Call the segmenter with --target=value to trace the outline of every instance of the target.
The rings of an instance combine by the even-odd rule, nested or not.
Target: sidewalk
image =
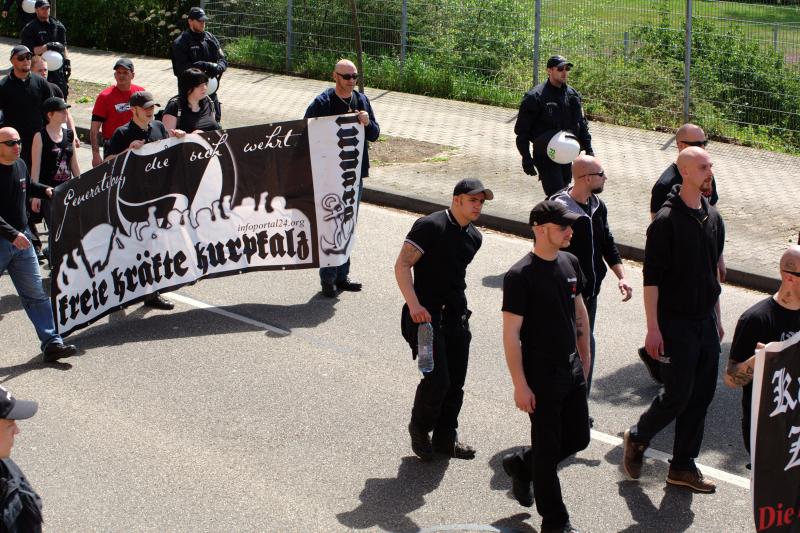
[[[383,134],[452,146],[459,149],[447,161],[373,167],[366,183],[364,200],[424,212],[449,203],[454,183],[468,174],[479,178],[496,193],[495,200],[487,203],[482,221],[491,227],[528,236],[527,219],[530,208],[544,196],[540,184],[522,172],[513,134],[515,110],[366,88]],[[727,226],[726,255],[730,282],[769,292],[777,286],[777,260],[786,247],[796,241],[800,223],[800,180],[797,176],[800,158],[714,142],[708,148],[714,160],[720,198],[719,207]],[[594,122],[590,124],[594,149],[609,177],[603,197],[609,208],[609,222],[624,256],[641,261],[649,215],[649,192],[653,182],[677,155],[672,135]],[[219,91],[226,128],[301,118],[311,99],[331,83],[234,68],[227,70]],[[178,91],[169,60],[134,56],[136,83],[149,89],[162,104]],[[105,84],[113,83],[112,66],[120,54],[70,47],[73,79]],[[77,104],[72,113],[80,128],[89,128],[91,104]],[[0,54],[7,58],[13,42],[8,39],[0,39]]]

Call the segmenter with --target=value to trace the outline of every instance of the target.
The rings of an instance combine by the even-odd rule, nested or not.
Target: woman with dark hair
[[[180,76],[178,82],[179,94],[168,101],[164,109],[162,121],[167,130],[176,128],[187,132],[221,130],[220,124],[216,121],[214,104],[208,96],[208,76],[197,68],[188,68]]]

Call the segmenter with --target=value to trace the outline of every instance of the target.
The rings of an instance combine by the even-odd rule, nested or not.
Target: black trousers
[[[716,390],[720,344],[714,313],[704,319],[659,318],[659,326],[664,341],[665,355],[669,362],[661,362],[659,366],[664,387],[631,431],[631,439],[638,442],[648,442],[674,419],[676,423],[671,466],[679,470],[691,470],[695,468],[694,460],[699,454],[704,432],[705,415]]]
[[[569,516],[563,501],[560,483],[557,473],[558,463],[588,446],[590,438],[586,384],[580,359],[577,355],[571,356],[569,363],[560,366],[540,365],[530,368],[526,367],[526,379],[536,398],[536,408],[530,416],[532,446],[518,454],[530,473],[534,487],[534,495],[537,511],[542,517],[542,527],[559,527],[569,522]]]
[[[449,446],[456,440],[459,414],[463,403],[463,388],[467,372],[471,335],[468,324],[469,310],[443,314],[431,312],[434,332],[433,350],[434,368],[430,373],[425,374],[417,387],[410,421],[418,427],[426,431],[433,431],[432,441],[443,446]]]
[[[562,165],[555,162],[545,155],[541,156],[536,156],[534,160],[546,199],[569,185],[571,181],[571,164]]]

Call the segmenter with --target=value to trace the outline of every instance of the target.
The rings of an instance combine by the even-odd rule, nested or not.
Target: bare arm
[[[102,162],[100,154],[100,134],[102,122],[96,121],[92,121],[90,131],[90,141],[92,152],[92,166],[94,167],[99,166]]]
[[[647,352],[652,358],[657,359],[664,353],[663,339],[658,324],[657,308],[659,295],[659,290],[657,286],[645,286],[643,293],[647,327],[647,332],[645,342],[645,347]]]
[[[732,361],[728,361],[727,369],[723,376],[723,381],[728,387],[735,388],[742,387],[752,382],[754,369],[755,355],[743,362],[739,363]]]
[[[503,342],[506,360],[514,388],[514,401],[518,409],[531,414],[536,408],[536,399],[525,378],[520,340],[520,332],[524,317],[505,311],[503,311]]]
[[[716,323],[717,328],[720,342],[723,338],[725,333],[722,323],[721,312],[721,306],[720,299],[718,299],[715,305]]]
[[[39,182],[41,165],[42,142],[41,133],[37,132],[33,138],[31,146],[31,167],[30,171],[31,181],[35,183]],[[38,198],[31,198],[31,210],[36,213],[39,213],[41,209],[41,200]]]
[[[431,322],[431,316],[427,309],[422,306],[419,301],[413,286],[413,275],[411,270],[413,266],[422,257],[422,253],[415,247],[407,242],[404,242],[395,264],[394,270],[397,283],[400,290],[409,309],[410,315],[414,323]]]
[[[579,293],[575,299],[576,327],[576,340],[578,352],[582,363],[585,378],[588,379],[591,362],[590,336],[590,326],[588,312],[582,297]]]
[[[177,128],[177,117],[173,115],[165,113],[162,118],[162,122],[168,131]]]
[[[74,177],[76,177],[80,175],[80,168],[77,154],[73,154],[73,156],[71,159],[70,166],[73,178]]]
[[[67,109],[67,118],[66,122],[68,129],[73,132],[73,144],[76,149],[80,148],[80,142],[77,130],[71,113],[69,109]]]
[[[610,267],[618,279],[618,287],[620,292],[623,296],[623,302],[631,299],[633,292],[633,288],[628,282],[625,277],[624,268],[621,262]]]

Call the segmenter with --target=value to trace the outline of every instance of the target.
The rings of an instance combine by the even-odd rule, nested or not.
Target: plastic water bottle
[[[419,369],[423,374],[431,372],[434,368],[433,349],[433,328],[430,322],[419,323],[418,330],[418,356],[417,360]]]

